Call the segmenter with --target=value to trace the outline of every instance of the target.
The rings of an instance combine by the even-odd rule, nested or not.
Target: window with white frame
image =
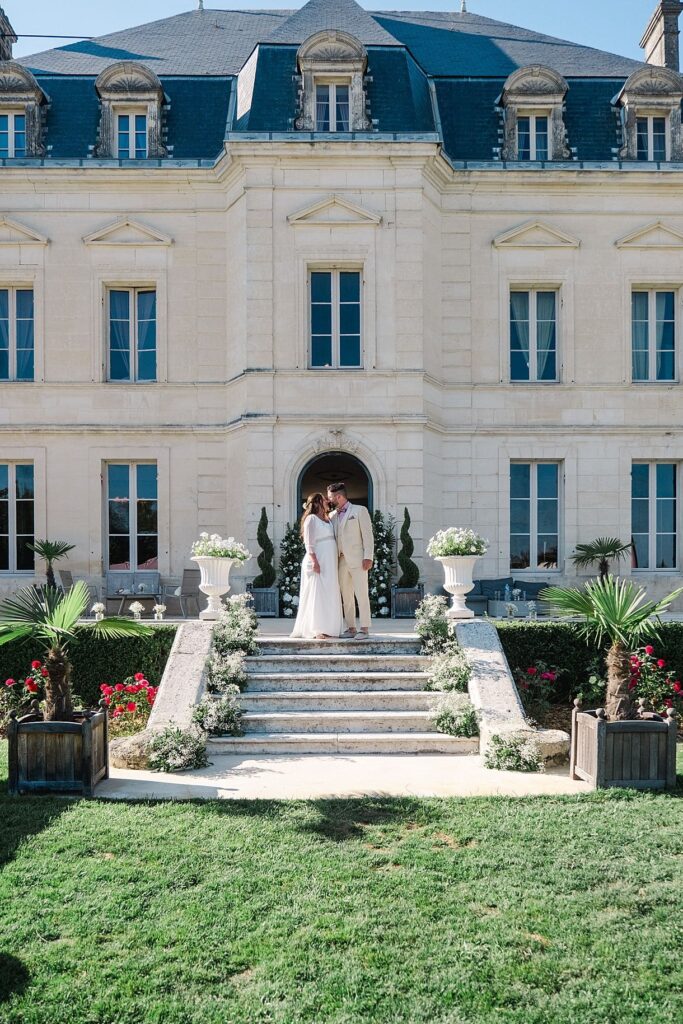
[[[557,337],[557,319],[558,293],[554,290],[523,290],[513,289],[510,294],[510,381],[552,382],[558,380]]]
[[[560,526],[560,462],[511,462],[510,468],[510,569],[537,571],[558,569]]]
[[[676,292],[672,290],[651,290],[632,290],[632,379],[637,382],[658,381],[673,381],[676,377]]]
[[[34,294],[31,288],[0,287],[0,381],[34,381]]]
[[[117,150],[119,159],[146,159],[148,155],[148,137],[147,114],[132,111],[117,114]]]
[[[107,568],[111,571],[131,571],[158,570],[158,488],[156,463],[112,463],[106,465],[106,479]]]
[[[0,158],[24,158],[27,154],[26,112],[6,112],[0,113]]]
[[[633,555],[633,568],[638,569],[671,570],[677,568],[678,556],[677,552],[678,514],[677,492],[678,488],[678,464],[669,462],[633,462],[631,474],[631,486],[632,500],[631,504]]]
[[[34,572],[34,553],[28,546],[34,542],[34,504],[35,500],[34,479],[34,468],[32,464],[18,463],[0,463],[0,573]]]
[[[319,132],[348,132],[350,128],[350,87],[349,82],[324,82],[316,81],[316,107],[315,130]]]
[[[669,152],[667,122],[666,116],[637,116],[636,121],[637,160],[642,161],[667,161]]]
[[[311,270],[309,274],[310,368],[359,368],[362,364],[361,333],[361,270],[330,269],[326,270]]]
[[[533,113],[523,114],[519,113],[517,117],[517,159],[521,161],[547,161],[549,157],[549,118],[547,113]]]
[[[157,380],[157,330],[156,289],[143,287],[139,288],[110,288],[108,294],[108,380],[113,381],[127,381],[148,382]]]

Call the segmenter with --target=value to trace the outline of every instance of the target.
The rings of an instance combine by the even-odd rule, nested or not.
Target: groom
[[[345,483],[334,483],[327,488],[328,498],[335,508],[330,517],[332,522],[339,555],[339,581],[347,630],[341,635],[345,638],[368,637],[371,617],[368,587],[368,573],[372,565],[374,553],[374,542],[371,518],[368,511],[364,506],[351,504],[348,499]],[[356,631],[355,601],[359,602],[360,630]]]

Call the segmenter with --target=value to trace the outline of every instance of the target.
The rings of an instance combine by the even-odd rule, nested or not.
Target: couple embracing
[[[374,544],[371,518],[366,507],[349,503],[344,483],[329,485],[326,498],[321,492],[307,498],[301,526],[306,553],[302,566],[298,613],[291,636],[315,639],[368,637],[370,625],[370,606],[368,588],[368,574],[373,562]],[[356,631],[356,601],[359,609],[360,629]]]

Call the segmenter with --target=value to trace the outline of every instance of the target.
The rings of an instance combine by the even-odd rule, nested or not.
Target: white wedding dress
[[[343,618],[338,573],[338,552],[332,524],[324,521],[315,515],[309,515],[305,521],[303,537],[306,549],[306,555],[302,563],[298,612],[291,637],[312,638],[322,633],[337,638],[343,630]],[[313,572],[310,553],[316,553],[321,573]]]

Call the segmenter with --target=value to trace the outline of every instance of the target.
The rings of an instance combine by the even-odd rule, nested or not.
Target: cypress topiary
[[[409,532],[411,521],[407,506],[404,510],[404,520],[400,532],[401,548],[398,554],[398,561],[403,572],[397,584],[398,588],[413,588],[418,585],[420,573],[418,567],[411,557],[414,551],[414,544]]]
[[[274,585],[276,576],[273,564],[274,548],[268,534],[268,519],[265,507],[262,507],[261,515],[257,531],[257,540],[262,550],[257,559],[261,572],[254,580],[252,585],[254,589],[268,589]]]

